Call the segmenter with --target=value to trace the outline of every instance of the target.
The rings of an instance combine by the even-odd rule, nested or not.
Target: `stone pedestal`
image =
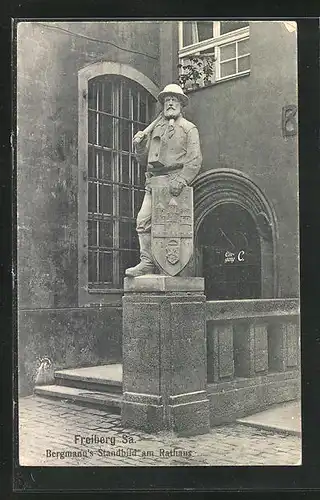
[[[162,430],[171,430],[180,435],[195,435],[209,432],[209,403],[206,391],[207,367],[206,351],[204,278],[176,277],[156,275],[146,275],[135,278],[124,278],[123,315],[123,397],[122,420],[124,426],[143,430],[149,432],[156,432]]]

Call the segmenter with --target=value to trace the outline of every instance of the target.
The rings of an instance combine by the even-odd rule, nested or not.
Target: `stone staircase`
[[[77,404],[98,407],[114,413],[120,413],[122,401],[122,364],[112,364],[82,368],[68,369],[56,371],[54,375],[56,382],[52,385],[35,386],[34,393],[43,397],[69,401]]]

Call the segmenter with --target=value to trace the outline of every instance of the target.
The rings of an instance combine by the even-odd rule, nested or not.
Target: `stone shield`
[[[193,191],[191,187],[185,187],[179,196],[171,196],[168,186],[152,187],[152,227],[151,231],[152,241],[151,246],[153,258],[156,263],[165,274],[172,276],[179,274],[185,267],[188,263],[193,253],[193,236],[194,232],[193,221]]]

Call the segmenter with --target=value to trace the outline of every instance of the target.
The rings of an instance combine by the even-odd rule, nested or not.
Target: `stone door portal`
[[[197,238],[198,256],[198,267],[201,274],[205,279],[205,293],[208,300],[220,300],[254,298],[261,298],[261,251],[260,238],[254,220],[247,210],[234,203],[225,203],[218,206],[207,214],[200,225]]]

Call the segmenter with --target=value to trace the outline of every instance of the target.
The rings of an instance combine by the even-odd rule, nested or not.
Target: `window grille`
[[[127,78],[108,75],[89,80],[88,97],[88,260],[88,288],[92,290],[106,288],[122,288],[124,272],[126,268],[136,263],[138,259],[138,243],[135,228],[136,216],[141,205],[144,193],[145,170],[136,160],[133,155],[132,138],[137,131],[144,129],[153,117],[155,99],[139,85]]]

